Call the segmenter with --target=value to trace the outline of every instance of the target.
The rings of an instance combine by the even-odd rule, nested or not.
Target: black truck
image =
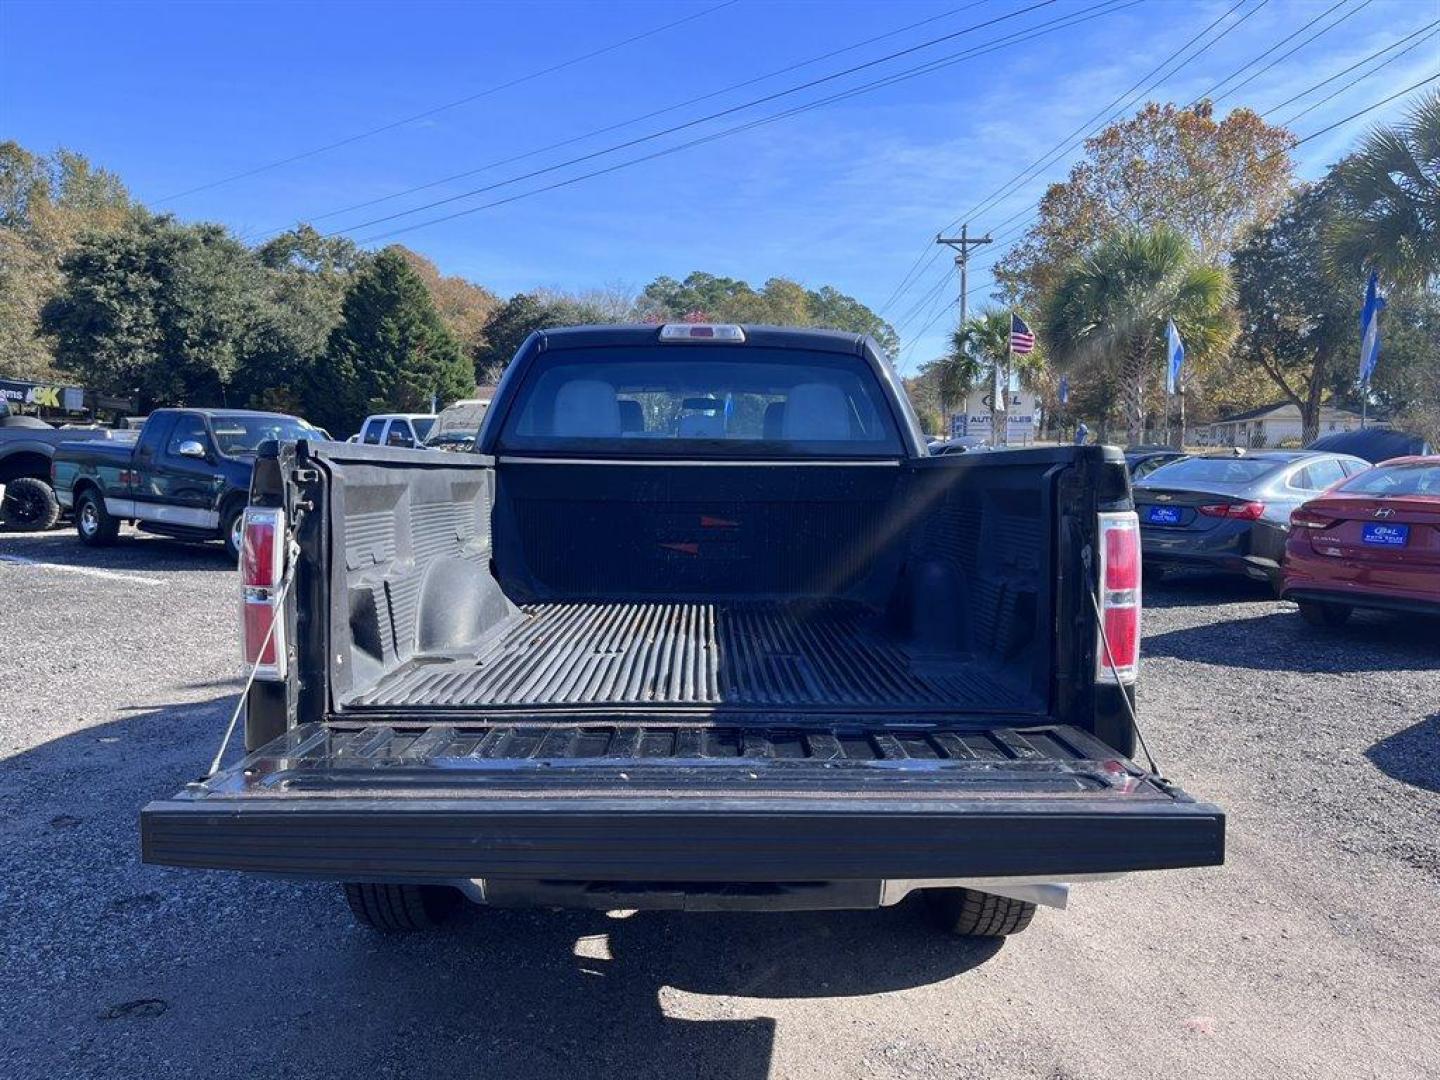
[[[884,907],[919,889],[951,932],[1000,936],[1024,928],[1039,903],[1063,906],[1066,882],[1223,862],[1224,815],[1134,761],[1133,689],[1139,661],[1140,553],[1127,469],[1118,449],[1070,446],[931,458],[899,381],[872,341],[849,334],[758,327],[679,325],[559,329],[532,335],[515,357],[488,413],[475,457],[308,440],[265,448],[256,467],[241,556],[245,648],[256,676],[245,697],[245,758],[141,812],[142,857],[150,863],[337,880],[360,921],[383,930],[425,927],[456,902],[696,909]]]
[[[261,444],[281,440],[322,440],[320,432],[304,421],[284,414],[228,409],[160,409],[149,415],[136,440],[62,443],[53,454],[52,483],[60,506],[73,510],[77,535],[86,545],[105,546],[115,542],[121,522],[130,521],[143,531],[189,540],[223,540],[233,558],[239,555],[242,511],[247,502],[256,452]]]
[[[0,504],[0,524],[14,529],[44,531],[54,526],[61,514],[61,505],[51,485],[52,462],[57,448],[61,443],[85,440],[117,440],[122,443],[130,438],[129,433],[97,427],[55,427],[35,417],[11,414],[7,401],[0,397]]]

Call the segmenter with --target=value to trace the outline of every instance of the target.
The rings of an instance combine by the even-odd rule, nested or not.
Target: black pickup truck
[[[247,501],[257,449],[262,443],[280,440],[322,440],[322,434],[304,421],[282,414],[242,410],[160,409],[149,415],[136,441],[63,443],[55,451],[52,467],[52,484],[61,507],[73,510],[77,535],[87,545],[104,546],[115,542],[121,521],[132,521],[139,529],[186,540],[223,540],[232,556],[238,558],[242,511]]]
[[[258,676],[246,695],[244,760],[142,810],[145,861],[340,881],[357,918],[382,930],[427,926],[454,902],[702,909],[880,907],[920,889],[951,932],[1000,936],[1024,928],[1039,903],[1063,906],[1066,882],[1223,862],[1224,815],[1131,760],[1140,609],[1138,532],[1123,455],[1113,448],[1071,446],[931,458],[898,380],[871,340],[829,332],[706,325],[553,330],[531,335],[493,399],[475,456],[305,441],[266,448],[257,465],[241,554],[246,652]]]

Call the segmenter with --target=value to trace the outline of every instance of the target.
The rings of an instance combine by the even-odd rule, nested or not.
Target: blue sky
[[[814,0],[556,3],[77,3],[0,1],[0,135],[39,151],[67,145],[120,174],[140,200],[188,219],[220,220],[249,237],[543,147],[929,19],[925,25],[659,117],[318,224],[336,230],[592,152],[994,19],[1004,20],[831,82],[633,148],[351,234],[364,239],[743,124],[1068,15],[1079,19],[1100,0],[1063,0],[1005,19],[1040,0],[935,0],[882,3]],[[775,274],[835,286],[879,309],[939,228],[979,203],[1228,9],[1237,0],[1144,0],[1122,9],[1112,0],[1099,17],[945,68],[592,179],[392,237],[504,295],[531,288],[640,287],[655,276],[701,269],[760,282]],[[1254,59],[1244,78],[1319,31],[1318,37],[1217,104],[1267,109],[1440,17],[1438,0],[1244,0],[1225,26],[1261,5],[1247,20],[1155,89],[1152,99],[1188,101]],[[906,370],[939,352],[952,314],[948,262],[938,258],[884,314],[901,326]],[[1309,133],[1440,70],[1440,37],[1424,37],[1408,53],[1294,123],[1297,134]],[[171,196],[474,95],[688,17],[696,17],[627,45],[340,147],[177,198]],[[1296,156],[1301,176],[1317,175],[1375,122],[1399,116],[1403,100],[1303,146]],[[1077,156],[1073,151],[971,222],[982,230],[1028,208]],[[1269,117],[1280,122],[1395,54],[1388,54]],[[972,306],[983,302],[984,270],[972,276]],[[1277,50],[1276,43],[1319,15],[1315,26]]]

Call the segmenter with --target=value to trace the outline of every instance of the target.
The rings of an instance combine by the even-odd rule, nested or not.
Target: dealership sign
[[[12,380],[0,379],[0,396],[10,403],[75,412],[84,411],[84,391],[80,387]]]
[[[1009,410],[1006,416],[1008,442],[1027,441],[1034,439],[1040,402],[1037,395],[1023,391],[1015,392],[1010,393]],[[950,424],[952,437],[969,436],[990,436],[992,429],[991,399],[989,394],[978,391],[971,394],[965,412],[952,414]]]

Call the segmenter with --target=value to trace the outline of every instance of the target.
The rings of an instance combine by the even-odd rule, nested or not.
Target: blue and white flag
[[[1180,390],[1185,351],[1183,342],[1173,320],[1167,320],[1167,365],[1166,388],[1167,394],[1175,394]]]
[[[1070,384],[1068,375],[1061,375],[1058,387],[1058,398],[1059,404],[1063,406],[1068,404],[1070,396]]]
[[[1359,369],[1359,381],[1361,386],[1368,387],[1380,353],[1380,335],[1379,316],[1388,303],[1378,292],[1378,274],[1373,270],[1369,277],[1365,300],[1360,319],[1362,333]]]

